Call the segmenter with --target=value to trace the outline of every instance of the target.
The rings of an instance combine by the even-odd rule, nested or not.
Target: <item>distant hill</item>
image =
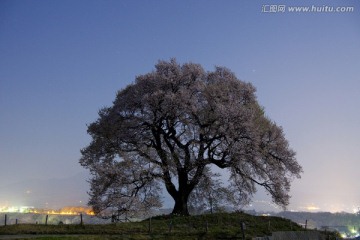
[[[86,205],[88,197],[87,192],[89,190],[89,186],[87,182],[88,176],[88,172],[82,172],[70,177],[58,179],[30,179],[26,181],[22,181],[12,184],[2,184],[0,187],[0,205],[17,206],[33,206],[37,208],[50,208],[55,209],[67,206],[71,206]]]
[[[358,230],[360,223],[360,214],[352,214],[343,212],[341,213],[319,212],[292,212],[286,211],[275,214],[277,216],[289,219],[299,224],[303,224],[307,221],[309,228],[317,228],[319,229],[323,227],[333,227],[338,228],[345,227],[354,229],[354,226]]]

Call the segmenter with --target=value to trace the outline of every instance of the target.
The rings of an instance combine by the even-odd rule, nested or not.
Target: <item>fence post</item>
[[[242,235],[242,239],[245,240],[245,232],[246,226],[244,222],[241,222],[241,227]]]
[[[5,214],[5,220],[4,225],[7,226],[7,214]]]
[[[149,219],[149,224],[148,228],[149,234],[151,231],[151,223],[152,225],[151,219],[151,215]]]
[[[193,226],[192,225],[191,219],[192,218],[188,217],[188,231],[192,231],[191,230]]]
[[[80,221],[81,219],[80,225],[83,225],[83,216],[81,212],[80,215]]]
[[[16,224],[15,222],[16,226],[18,223],[18,219],[16,219]]]
[[[306,218],[305,225],[305,230],[307,230],[307,226],[308,220]]]
[[[48,215],[46,215],[46,218],[45,225],[49,224],[48,223]]]
[[[173,225],[172,220],[170,220],[169,227],[169,232],[173,231],[172,230],[172,223]]]

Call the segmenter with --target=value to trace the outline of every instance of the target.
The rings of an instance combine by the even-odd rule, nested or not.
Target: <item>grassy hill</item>
[[[245,228],[244,231],[246,239],[252,239],[252,237],[257,237],[271,235],[272,232],[281,231],[304,231],[304,229],[290,220],[278,217],[258,216],[254,216],[243,213],[219,213],[213,214],[183,217],[181,216],[159,216],[139,222],[110,224],[104,225],[44,225],[24,224],[5,226],[0,226],[0,235],[13,234],[55,234],[59,235],[72,234],[77,234],[76,239],[242,239],[242,222]],[[335,234],[330,233],[330,239],[335,239]],[[57,239],[73,239],[65,236]]]

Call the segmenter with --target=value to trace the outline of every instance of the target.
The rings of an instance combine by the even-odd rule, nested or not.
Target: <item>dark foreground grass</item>
[[[147,239],[165,239],[169,240],[176,239],[242,239],[242,222],[246,225],[244,231],[246,239],[251,239],[255,237],[267,236],[276,231],[305,231],[302,227],[294,223],[287,219],[276,217],[258,216],[254,216],[243,213],[218,213],[214,214],[182,217],[178,216],[160,216],[145,220],[141,222],[124,223],[101,225],[42,225],[24,224],[5,226],[0,226],[0,235],[9,235],[30,234],[36,236],[36,239],[40,239],[45,240],[49,239],[53,240],[62,239],[87,239],[91,240],[106,239],[132,239],[136,240]],[[327,233],[330,239],[335,239],[336,235],[333,233]],[[43,236],[45,235],[53,235],[51,236]]]

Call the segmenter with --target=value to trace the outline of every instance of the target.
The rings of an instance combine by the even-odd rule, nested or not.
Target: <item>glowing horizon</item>
[[[39,214],[60,215],[80,215],[78,214],[94,215],[94,213],[90,207],[76,206],[69,206],[54,210],[55,209],[45,209],[37,208],[30,206],[0,206],[0,213],[26,213]]]

